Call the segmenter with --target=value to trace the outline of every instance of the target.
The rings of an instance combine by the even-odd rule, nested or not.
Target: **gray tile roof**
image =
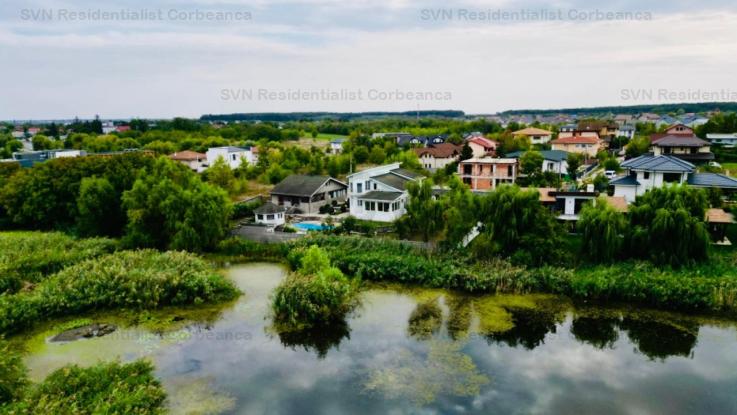
[[[398,190],[406,190],[407,183],[411,180],[393,173],[387,173],[382,175],[372,177],[372,179]]]
[[[418,173],[408,170],[401,168],[396,168],[398,169],[391,170],[391,172],[411,179],[415,179],[421,177],[422,175]]]
[[[615,185],[634,186],[638,186],[641,184],[635,179],[637,178],[627,175],[629,176],[625,176],[619,177],[614,179],[609,182],[610,185]]]
[[[268,214],[281,213],[286,211],[286,207],[277,205],[270,202],[268,202],[263,205],[255,209],[254,212],[256,214]]]
[[[694,173],[688,177],[688,184],[692,186],[701,187],[713,187],[720,188],[737,189],[737,179],[725,175],[713,173]]]
[[[692,172],[695,170],[695,166],[688,162],[672,156],[654,156],[651,154],[647,154],[626,161],[621,164],[621,168],[651,171],[674,172]]]
[[[290,175],[272,189],[271,194],[298,196],[302,196],[307,197],[312,195],[319,190],[320,187],[329,180],[335,180],[328,176],[306,175]]]
[[[372,191],[365,194],[358,196],[358,198],[363,199],[385,201],[393,201],[397,199],[403,195],[403,192],[394,192],[376,191]]]
[[[699,147],[708,146],[709,143],[695,136],[677,135],[669,135],[658,139],[653,145],[657,147]]]

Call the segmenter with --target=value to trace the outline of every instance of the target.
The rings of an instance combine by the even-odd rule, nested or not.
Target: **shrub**
[[[69,267],[41,282],[33,292],[0,296],[0,333],[14,332],[32,325],[36,320],[100,309],[149,309],[172,305],[185,305],[225,301],[235,298],[238,292],[231,282],[211,270],[207,263],[193,255],[181,252],[160,253],[151,250],[121,252],[82,262]]]
[[[277,287],[273,295],[272,306],[275,321],[282,330],[288,331],[326,325],[342,321],[347,313],[351,311],[356,304],[358,285],[358,280],[350,280],[338,269],[331,266],[327,254],[316,246],[312,246],[303,253],[300,268]]]
[[[153,366],[145,361],[137,361],[129,364],[114,363],[102,363],[89,368],[81,368],[75,365],[64,367],[52,373],[40,384],[29,391],[23,399],[10,405],[8,412],[18,414],[62,413],[67,414],[137,414],[144,415],[165,413],[164,405],[166,394],[161,384],[153,375]]]

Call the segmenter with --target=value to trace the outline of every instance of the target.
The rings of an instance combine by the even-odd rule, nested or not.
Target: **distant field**
[[[334,134],[327,134],[319,133],[315,139],[318,140],[325,140],[329,141],[335,139],[342,138],[346,138],[349,136]],[[311,134],[307,134],[301,139],[312,139],[312,135]]]

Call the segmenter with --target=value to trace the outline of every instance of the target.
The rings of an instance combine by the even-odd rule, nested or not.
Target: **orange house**
[[[494,190],[498,186],[502,184],[513,184],[516,180],[518,172],[517,159],[506,158],[502,158],[482,157],[484,158],[472,158],[459,162],[458,173],[460,177],[465,184],[469,185],[472,190]]]

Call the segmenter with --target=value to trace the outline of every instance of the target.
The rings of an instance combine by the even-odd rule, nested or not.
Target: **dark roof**
[[[328,176],[304,175],[290,175],[272,189],[271,194],[287,195],[294,196],[310,196],[317,192],[321,186],[331,179],[344,186],[346,185]]]
[[[708,146],[709,143],[695,136],[683,135],[667,135],[667,136],[660,138],[652,144],[655,146],[662,147],[699,147]]]
[[[610,185],[614,185],[635,186],[639,186],[640,184],[636,179],[636,178],[628,175],[626,176],[619,177],[614,179],[609,182]]]
[[[404,193],[400,192],[373,191],[361,195],[357,198],[364,199],[384,201],[393,201],[399,198]]]
[[[675,172],[692,172],[695,170],[695,166],[688,162],[672,156],[664,156],[666,155],[655,156],[651,154],[647,154],[626,161],[621,164],[621,168],[652,171]]]
[[[693,186],[702,187],[711,187],[722,188],[737,189],[737,179],[725,175],[713,173],[694,173],[688,177],[688,184]]]
[[[406,190],[406,186],[410,179],[403,177],[393,173],[387,173],[382,175],[372,177],[372,179],[398,190]]]
[[[423,175],[412,171],[401,168],[396,168],[398,169],[391,170],[392,173],[400,175],[410,179],[415,179],[421,177]]]
[[[545,160],[547,160],[559,162],[567,159],[568,152],[560,150],[543,150],[539,151],[543,156]],[[511,158],[520,158],[526,151],[516,151],[507,154],[506,157]]]
[[[255,214],[268,214],[281,213],[286,211],[286,207],[277,205],[270,202],[268,202],[263,205],[253,210]]]

